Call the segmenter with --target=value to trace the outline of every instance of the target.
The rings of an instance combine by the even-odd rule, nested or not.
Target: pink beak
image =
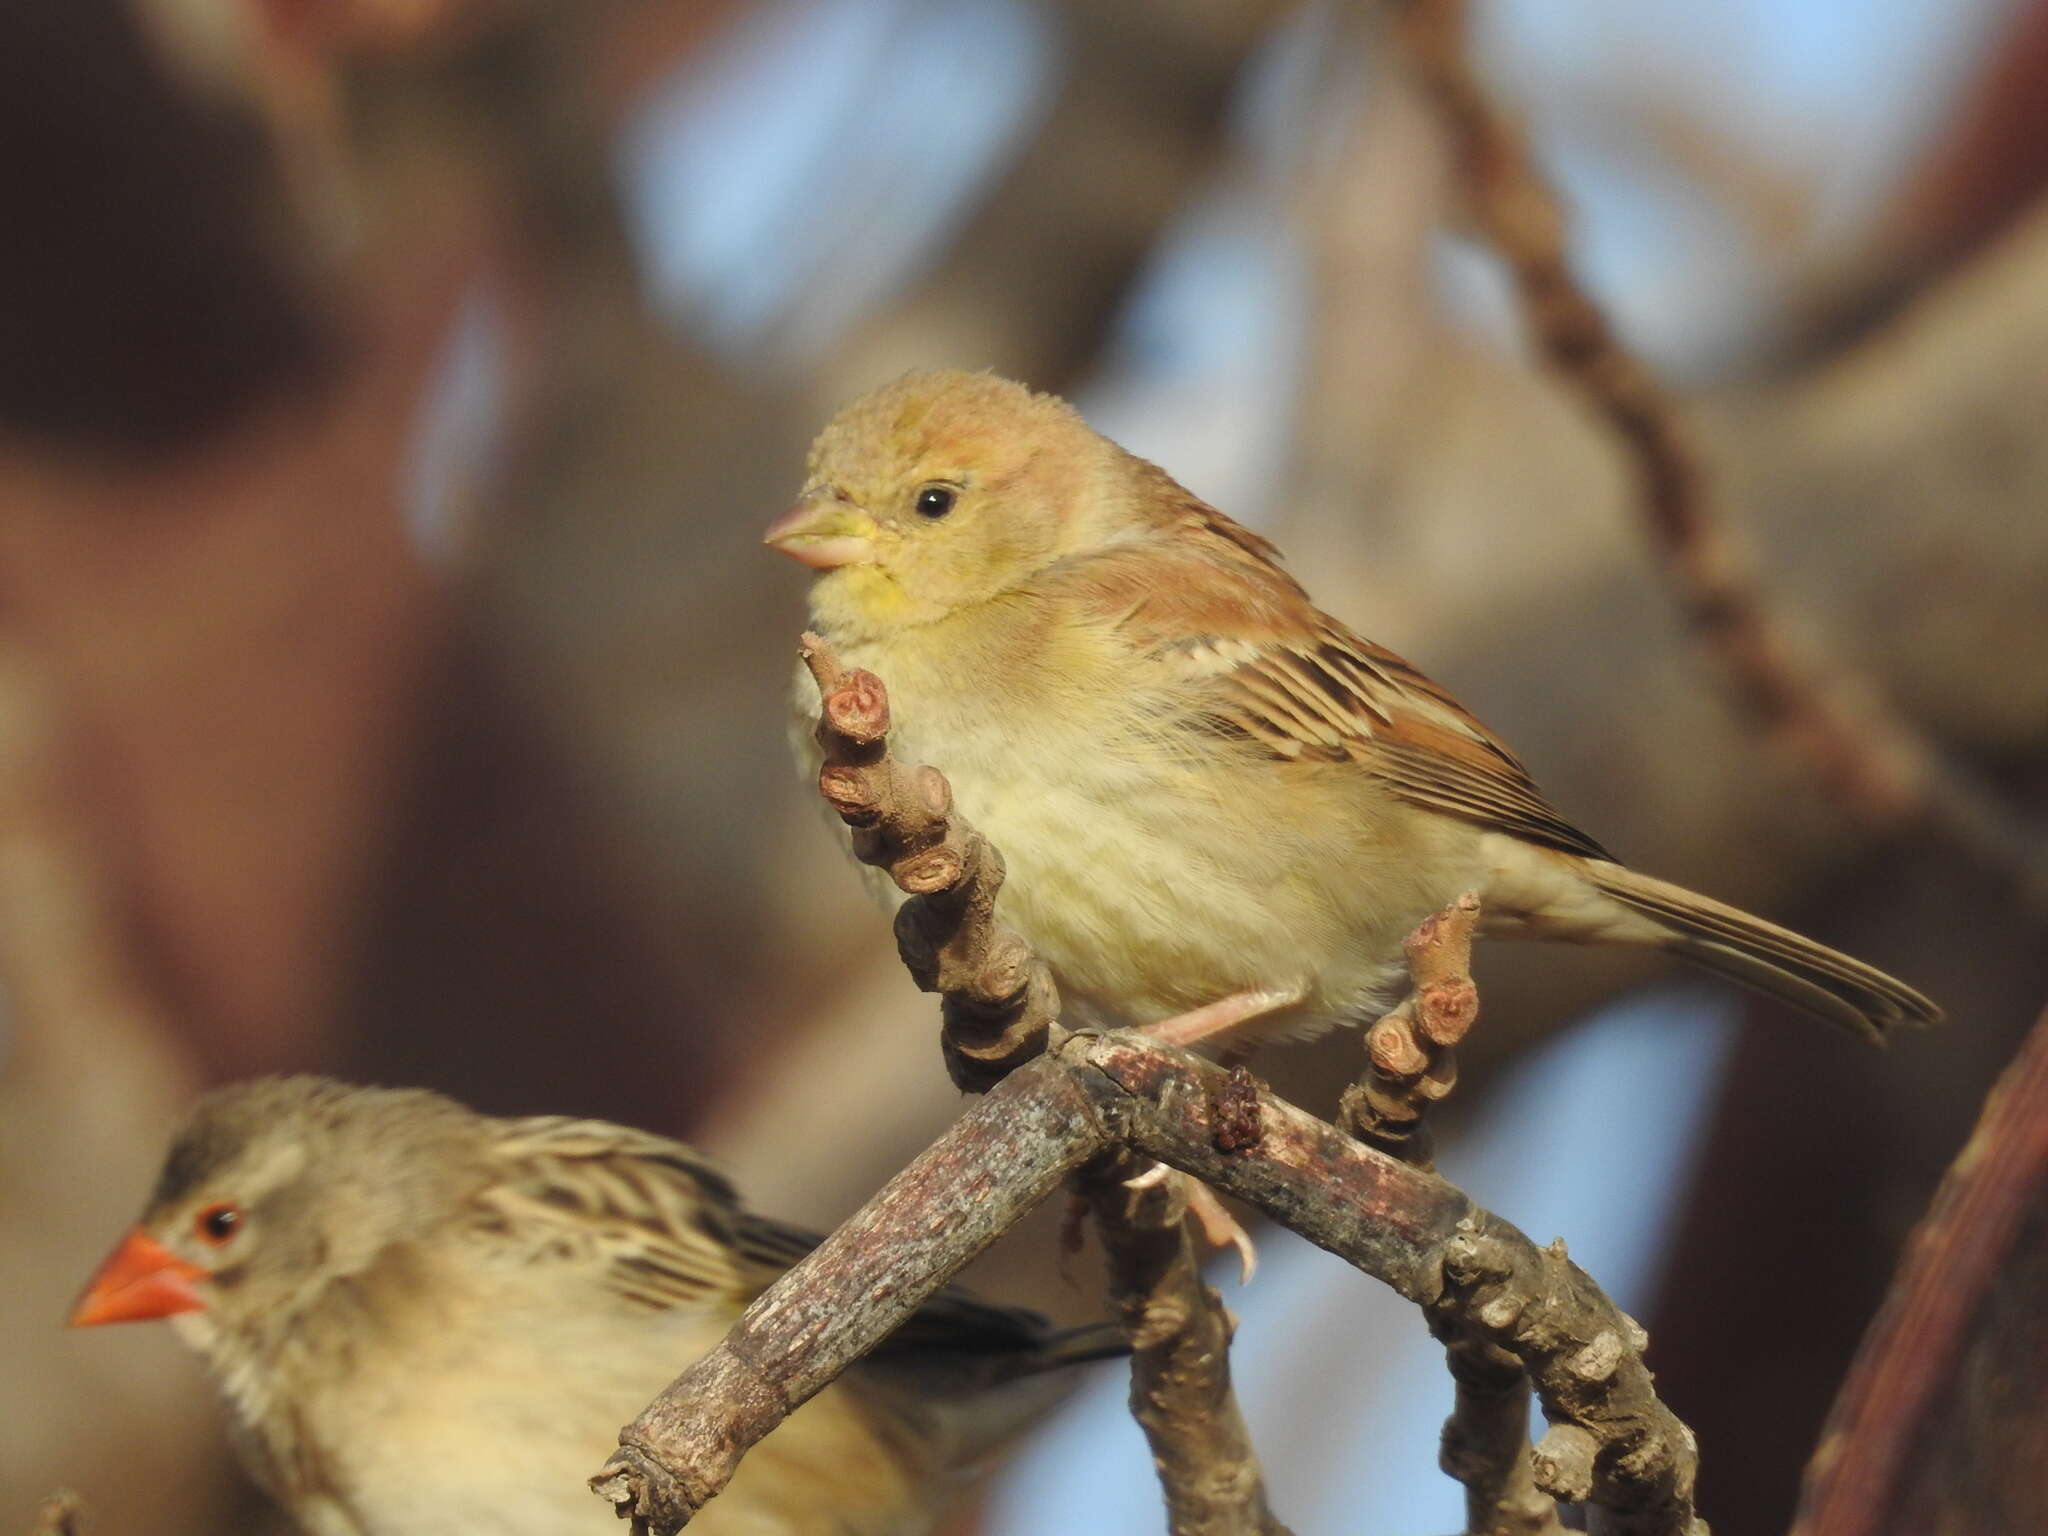
[[[193,1283],[206,1277],[206,1270],[178,1257],[139,1228],[131,1230],[91,1277],[71,1316],[70,1325],[79,1327],[133,1320],[153,1320],[188,1311],[204,1310],[206,1303],[193,1291]]]
[[[838,496],[820,493],[804,497],[770,525],[764,534],[764,543],[812,568],[827,569],[866,562],[872,559],[876,524],[855,504]]]

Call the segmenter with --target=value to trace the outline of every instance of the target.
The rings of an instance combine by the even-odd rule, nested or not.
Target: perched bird
[[[1147,1025],[1202,1009],[1203,1029],[1257,1016],[1239,1042],[1374,1017],[1399,981],[1402,937],[1467,890],[1479,893],[1486,932],[1662,948],[1861,1033],[1939,1018],[1932,1002],[1882,972],[1769,922],[1626,867],[1550,807],[1510,749],[1412,665],[1321,612],[1279,564],[1276,548],[1091,429],[1067,403],[989,374],[913,373],[846,406],[814,443],[800,500],[767,531],[766,542],[819,571],[810,595],[813,623],[844,661],[877,672],[890,691],[895,752],[942,769],[964,814],[1002,850],[1008,870],[1001,911],[1052,967],[1064,993],[1115,1021]],[[801,713],[816,714],[800,672]]]
[[[617,1432],[815,1241],[742,1209],[731,1186],[684,1145],[612,1124],[564,1118],[492,1119],[428,1091],[371,1089],[303,1076],[232,1086],[203,1099],[176,1137],[143,1217],[87,1285],[74,1324],[167,1317],[217,1375],[249,1467],[314,1536],[540,1536],[615,1530],[614,1514],[584,1484],[616,1446]],[[1125,1352],[1121,1334],[1107,1325],[1055,1335],[1038,1317],[946,1291],[925,1305],[884,1348],[801,1408],[752,1450],[725,1491],[691,1526],[712,1536],[885,1536],[927,1531],[974,1465],[1056,1403],[1073,1381],[1059,1366]]]

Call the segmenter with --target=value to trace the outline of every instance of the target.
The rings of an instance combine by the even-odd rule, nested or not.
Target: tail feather
[[[1584,867],[1603,893],[1659,923],[1672,934],[1666,946],[1705,968],[1782,999],[1798,1009],[1879,1040],[1892,1027],[1933,1025],[1941,1020],[1941,1010],[1924,995],[1874,967],[1735,908],[1616,864],[1588,861]]]
[[[1073,1327],[1049,1334],[1037,1353],[1041,1369],[1053,1369],[1128,1356],[1131,1352],[1131,1342],[1123,1327],[1115,1323],[1093,1323]]]
[[[1080,1383],[1069,1367],[1129,1354],[1130,1346],[1121,1326],[1105,1323],[1054,1331],[1042,1317],[1021,1310],[988,1308],[1007,1313],[1019,1325],[1010,1336],[985,1338],[970,1347],[906,1349],[886,1346],[865,1359],[847,1381],[870,1390],[872,1405],[904,1430],[898,1441],[926,1465],[956,1472],[971,1471],[1064,1401]]]

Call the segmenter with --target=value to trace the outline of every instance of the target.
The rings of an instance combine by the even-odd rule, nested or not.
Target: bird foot
[[[1139,1032],[1158,1042],[1184,1048],[1196,1046],[1249,1022],[1301,1002],[1306,988],[1295,986],[1286,988],[1254,989],[1232,994],[1179,1015],[1144,1026]]]
[[[1212,1189],[1190,1176],[1187,1180],[1188,1215],[1194,1219],[1204,1241],[1213,1249],[1235,1249],[1240,1263],[1240,1284],[1249,1284],[1257,1269],[1256,1248],[1243,1226],[1230,1213]],[[1155,1162],[1143,1172],[1121,1182],[1127,1190],[1144,1190],[1158,1187],[1177,1175],[1167,1164]]]

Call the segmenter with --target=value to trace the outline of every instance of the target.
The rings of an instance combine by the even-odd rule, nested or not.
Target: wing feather
[[[748,1281],[736,1259],[734,1232],[742,1217],[731,1183],[689,1148],[660,1136],[600,1121],[543,1117],[507,1122],[493,1150],[504,1174],[478,1196],[478,1216],[498,1230],[526,1234],[535,1254],[598,1265],[603,1286],[632,1307],[655,1311],[746,1298]]]
[[[1362,637],[1314,607],[1300,586],[1274,563],[1274,547],[1183,491],[1175,508],[1149,535],[1083,557],[1049,573],[1094,621],[1111,624],[1141,667],[1155,668],[1159,692],[1178,700],[1179,722],[1189,729],[1246,739],[1272,758],[1293,763],[1353,763],[1401,799],[1545,846],[1603,861],[1613,856],[1548,805],[1515,755],[1451,696],[1402,657]]]
[[[506,1173],[480,1196],[479,1216],[493,1233],[517,1230],[531,1253],[599,1264],[605,1288],[634,1308],[652,1311],[712,1305],[744,1306],[817,1246],[819,1235],[744,1210],[726,1178],[687,1146],[652,1134],[600,1121],[546,1117],[505,1122],[493,1152]],[[949,1286],[914,1312],[879,1353],[905,1360],[922,1356],[974,1359],[1023,1356],[1046,1347],[1055,1337],[1043,1316],[985,1302]]]

